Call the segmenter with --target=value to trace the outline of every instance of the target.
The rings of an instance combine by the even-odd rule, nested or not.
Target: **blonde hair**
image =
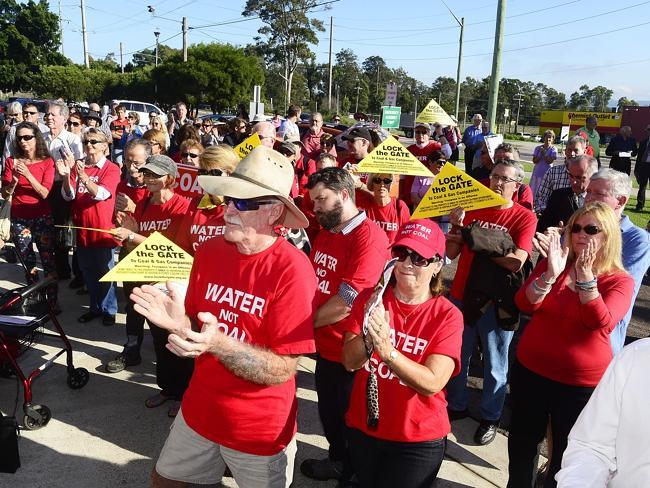
[[[143,140],[154,142],[159,144],[161,148],[161,152],[164,154],[166,153],[167,147],[166,137],[163,131],[155,129],[150,129],[145,132],[142,136]]]
[[[554,131],[549,129],[544,132],[544,138],[549,135],[551,135],[554,141],[556,136]]]
[[[109,151],[108,146],[109,141],[105,133],[101,130],[97,128],[88,128],[82,135],[82,144],[85,145],[85,141],[92,139],[99,139],[103,143],[107,145],[104,151],[104,155],[108,155]]]
[[[229,174],[233,172],[239,162],[239,158],[234,150],[230,146],[224,145],[220,145],[207,147],[199,158],[199,167],[203,169],[219,169]]]
[[[621,260],[622,250],[622,241],[619,221],[614,211],[607,205],[601,202],[591,202],[576,211],[569,220],[566,227],[567,244],[569,249],[569,260],[574,261],[577,257],[573,249],[573,234],[570,229],[578,219],[586,215],[591,215],[597,220],[604,234],[602,246],[598,251],[594,265],[594,272],[599,274],[610,273],[616,271],[625,271]]]
[[[179,153],[182,153],[190,149],[196,149],[201,153],[203,153],[204,149],[203,145],[198,140],[194,139],[185,139],[181,144],[179,149]]]

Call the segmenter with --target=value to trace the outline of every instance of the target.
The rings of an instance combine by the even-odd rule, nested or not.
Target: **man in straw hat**
[[[173,426],[152,475],[152,487],[183,486],[187,483],[217,484],[228,466],[238,485],[244,487],[287,487],[292,483],[296,441],[296,418],[297,406],[295,376],[299,355],[314,352],[312,304],[316,288],[316,279],[307,257],[273,230],[278,225],[294,228],[307,227],[308,221],[288,197],[294,174],[292,166],[284,156],[264,146],[258,146],[242,160],[230,176],[198,176],[199,183],[208,194],[225,195],[225,238],[209,240],[197,249],[184,302],[172,283],[168,283],[166,293],[152,286],[137,287],[131,296],[136,310],[158,326],[170,330],[168,348],[179,356],[196,358],[194,373]]]

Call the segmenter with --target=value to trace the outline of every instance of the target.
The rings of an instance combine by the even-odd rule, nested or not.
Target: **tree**
[[[356,98],[356,88],[361,75],[358,64],[358,58],[351,49],[343,49],[335,54],[335,63],[333,67],[333,84],[339,86],[339,99],[343,100],[344,97],[350,100]]]
[[[307,16],[308,12],[319,5],[318,0],[287,0],[283,2],[279,2],[272,0],[247,0],[242,16],[257,16],[265,25],[258,30],[259,34],[266,37],[266,43],[258,39],[258,44],[263,48],[267,62],[278,62],[284,67],[287,94],[286,98],[287,102],[292,100],[291,96],[293,76],[299,61],[307,61],[315,56],[308,45],[318,43],[316,32],[325,30],[321,21]]]
[[[30,0],[26,3],[19,3],[14,0],[0,0],[0,58],[3,67],[11,71],[0,76],[0,80],[3,84],[0,88],[7,90],[28,89],[31,83],[31,74],[37,72],[40,66],[52,64],[64,65],[69,64],[68,60],[57,51],[60,45],[59,17],[48,10],[48,1],[41,0],[37,2]]]
[[[171,59],[152,71],[153,77],[157,84],[160,101],[170,104],[183,100],[193,104],[208,102],[215,110],[220,111],[228,107],[234,107],[241,102],[248,101],[251,97],[253,85],[261,85],[265,79],[259,58],[245,54],[243,49],[224,44],[211,43],[194,45],[188,48],[188,62],[183,62],[180,53],[175,54]]]
[[[142,68],[146,66],[155,66],[155,48],[150,49],[143,49],[143,50],[133,54],[133,65],[137,68]],[[166,61],[181,51],[179,49],[175,49],[163,44],[159,44],[158,49],[158,58],[159,64]]]
[[[588,111],[593,110],[603,112],[608,110],[609,105],[609,101],[613,95],[614,91],[602,86],[598,86],[590,89],[588,85],[581,85],[578,92],[572,93],[570,97],[569,106],[572,109],[582,111]]]
[[[617,103],[617,110],[618,112],[622,112],[624,107],[627,106],[639,106],[639,103],[634,100],[629,99],[626,97],[620,97]]]

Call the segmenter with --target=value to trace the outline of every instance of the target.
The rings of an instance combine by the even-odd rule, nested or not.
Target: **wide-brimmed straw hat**
[[[242,199],[247,199],[268,196],[274,196],[283,202],[287,210],[283,224],[287,228],[303,228],[308,226],[309,222],[302,212],[296,207],[290,196],[295,174],[293,166],[287,158],[269,147],[258,145],[245,158],[241,160],[230,176],[198,176],[198,182],[205,191],[210,194]]]

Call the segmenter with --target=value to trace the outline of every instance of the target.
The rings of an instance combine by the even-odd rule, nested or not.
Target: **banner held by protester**
[[[431,172],[400,143],[393,136],[389,136],[382,142],[358,164],[357,172],[372,173],[395,174],[418,176],[433,176]]]
[[[248,155],[253,149],[261,144],[261,140],[258,134],[255,133],[249,137],[242,142],[234,148],[235,152],[236,152],[240,159],[242,159]]]
[[[438,123],[444,126],[455,126],[457,125],[445,111],[433,98],[418,115],[415,121],[417,123],[430,123],[428,124]]]

